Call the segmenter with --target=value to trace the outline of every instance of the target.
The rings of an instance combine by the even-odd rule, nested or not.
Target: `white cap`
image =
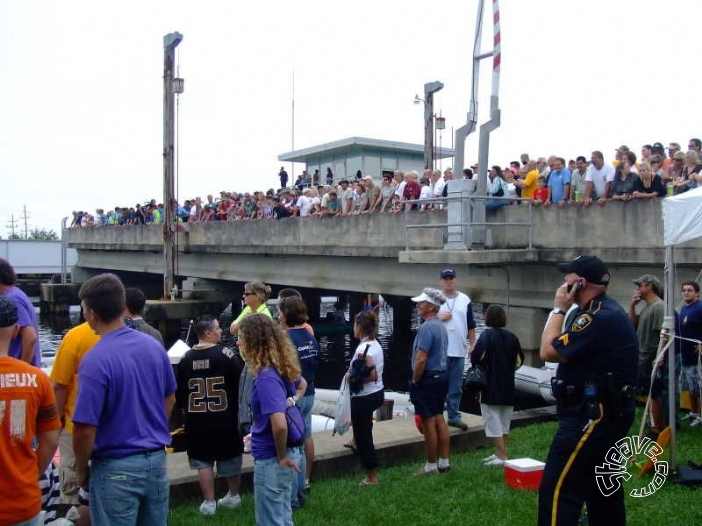
[[[445,297],[442,292],[437,289],[431,288],[424,288],[422,293],[418,296],[411,298],[413,302],[418,303],[423,301],[431,303],[437,306],[443,305],[446,301]]]

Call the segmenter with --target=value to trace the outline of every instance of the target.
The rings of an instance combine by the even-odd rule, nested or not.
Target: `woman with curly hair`
[[[251,405],[253,420],[251,431],[251,452],[254,459],[254,492],[256,525],[292,525],[291,493],[301,463],[300,448],[288,446],[288,429],[285,412],[291,393],[295,392],[297,382],[303,382],[297,353],[282,327],[263,314],[254,313],[242,319],[239,328],[240,349],[254,377]]]

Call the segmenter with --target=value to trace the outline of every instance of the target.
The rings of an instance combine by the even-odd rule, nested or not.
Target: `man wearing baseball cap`
[[[665,312],[665,305],[662,299],[662,290],[660,282],[656,275],[646,274],[632,281],[635,287],[628,314],[631,321],[636,330],[639,344],[638,371],[638,393],[648,397],[650,387],[651,402],[650,409],[652,423],[651,431],[656,436],[665,427],[665,419],[661,396],[663,387],[661,378],[657,378],[651,384],[651,377],[653,369],[653,362],[657,353]],[[646,304],[638,314],[637,307],[642,301]]]
[[[623,487],[619,486],[613,493],[600,491],[595,474],[595,466],[604,466],[606,453],[628,433],[634,417],[634,390],[637,381],[638,341],[632,325],[622,307],[605,293],[611,276],[604,262],[593,256],[580,256],[572,261],[557,266],[565,275],[564,283],[556,290],[553,310],[542,335],[540,356],[544,361],[559,362],[556,377],[552,382],[552,389],[557,401],[559,425],[549,451],[539,492],[538,525],[577,524],[584,502],[591,524],[626,525]],[[575,303],[579,307],[573,320],[568,322],[564,332],[561,328],[567,311]]]
[[[438,317],[443,323],[447,330],[448,338],[448,391],[446,403],[447,425],[466,431],[468,427],[461,419],[459,408],[462,393],[463,375],[465,367],[465,358],[468,352],[474,348],[475,342],[475,324],[471,300],[468,296],[457,289],[456,282],[456,272],[452,267],[441,269],[440,276],[440,281],[442,292],[446,300],[439,310]]]
[[[446,300],[441,291],[431,288],[424,288],[422,294],[412,298],[422,319],[421,325],[414,340],[411,358],[411,372],[410,399],[414,406],[416,414],[420,416],[426,449],[426,464],[417,471],[416,475],[425,475],[448,471],[450,467],[449,462],[449,432],[443,413],[448,389],[447,360],[448,335],[445,326],[437,317],[439,310]]]
[[[38,526],[43,523],[40,519],[42,496],[38,482],[51,460],[58,445],[60,424],[53,390],[48,376],[39,369],[19,360],[8,356],[11,341],[19,331],[17,308],[11,300],[0,296],[0,416],[0,484],[0,524],[25,524],[29,526]],[[35,435],[39,444],[36,450],[31,447]]]

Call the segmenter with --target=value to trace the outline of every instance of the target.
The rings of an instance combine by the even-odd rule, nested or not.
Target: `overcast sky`
[[[176,55],[186,92],[180,97],[179,199],[227,190],[250,191],[276,186],[279,154],[291,150],[292,77],[295,70],[295,149],[355,136],[419,143],[423,141],[423,109],[411,103],[425,82],[440,80],[446,87],[435,96],[435,107],[447,119],[442,145],[452,146],[451,127],[465,124],[468,109],[477,0],[371,0],[234,2],[230,1],[64,1],[0,0],[0,236],[6,237],[12,213],[18,219],[26,203],[30,227],[59,229],[61,218],[74,210],[131,206],[152,198],[162,201],[162,105],[163,35],[178,30],[184,37]],[[688,138],[702,136],[699,78],[702,4],[699,0],[501,0],[502,68],[500,95],[502,126],[492,135],[490,163],[504,165],[526,151],[533,156],[556,154],[568,158],[599,149],[610,159],[615,148],[625,143],[638,153],[643,143],[676,141],[686,147]],[[483,60],[480,121],[487,119],[491,62]],[[486,0],[485,48],[492,40],[491,1]],[[477,132],[467,140],[468,162],[477,161]]]

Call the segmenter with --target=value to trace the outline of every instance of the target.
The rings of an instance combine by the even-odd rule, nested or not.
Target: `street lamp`
[[[414,104],[418,105],[420,102],[424,102],[424,128],[425,132],[424,145],[424,169],[433,169],[434,155],[434,137],[433,139],[434,127],[433,94],[439,91],[444,87],[443,83],[437,81],[425,83],[424,88],[424,99],[420,98],[416,93],[414,100]]]
[[[434,119],[436,116],[433,110],[433,94],[439,91],[445,86],[439,81],[429,82],[424,84],[424,99],[420,98],[418,94],[415,94],[414,103],[416,105],[424,102],[424,129],[425,133],[424,144],[424,169],[433,169],[434,159]],[[443,124],[445,119],[441,118]]]

